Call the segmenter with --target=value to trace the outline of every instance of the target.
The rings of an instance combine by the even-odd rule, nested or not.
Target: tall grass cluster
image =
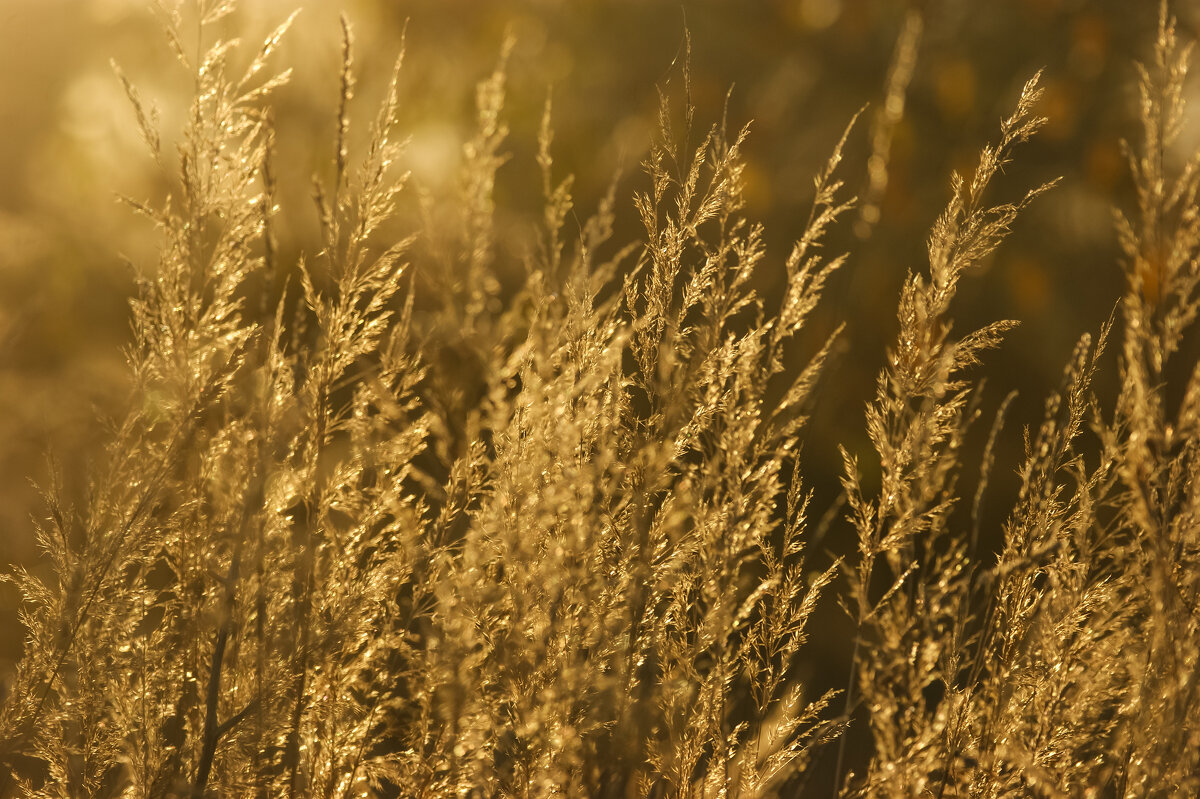
[[[1189,53],[1164,5],[1152,55],[1139,72],[1141,136],[1127,147],[1137,204],[1116,215],[1127,288],[1109,324],[1081,337],[1039,424],[1026,429],[1022,464],[993,463],[1004,415],[981,420],[981,375],[1013,321],[964,330],[954,327],[955,292],[1051,185],[1029,187],[1014,203],[993,200],[1006,165],[1041,127],[1038,77],[1030,79],[971,174],[950,176],[949,202],[928,233],[928,263],[908,269],[898,301],[894,339],[863,418],[871,449],[843,448],[843,510],[814,495],[802,450],[815,393],[840,331],[812,348],[812,314],[832,273],[855,262],[822,246],[856,203],[844,186],[843,137],[816,176],[812,211],[786,255],[766,251],[763,228],[744,213],[746,130],[697,123],[684,58],[663,90],[659,126],[630,206],[620,181],[587,217],[554,160],[554,119],[548,102],[536,148],[544,206],[515,289],[498,265],[495,178],[507,155],[505,56],[477,88],[477,121],[453,195],[439,198],[405,185],[396,78],[361,138],[352,29],[345,25],[333,140],[315,192],[314,250],[297,256],[276,243],[280,174],[301,167],[277,160],[272,95],[290,76],[276,64],[287,21],[256,49],[227,38],[231,2],[203,0],[164,16],[168,41],[195,88],[182,132],[165,136],[132,79],[123,79],[150,152],[175,183],[168,201],[132,204],[162,233],[158,263],[141,265],[128,360],[134,390],[80,504],[51,484],[37,533],[48,568],[7,574],[21,593],[26,646],[0,707],[4,795],[51,797],[290,797],[409,796],[784,797],[816,793],[815,772],[833,774],[823,791],[846,797],[1200,796],[1200,366],[1181,362],[1200,307],[1200,153],[1179,159]],[[814,613],[834,613],[854,653],[842,689],[821,691],[806,668]],[[1017,468],[1021,488],[1007,509],[982,500],[990,472]],[[1109,350],[1119,372],[1116,396],[1098,396],[1092,383]],[[982,464],[969,461],[963,444],[972,425],[992,430]],[[978,535],[984,507],[1004,532],[998,551]],[[755,277],[771,269],[787,277],[778,296],[761,295]],[[850,556],[830,558],[817,539],[847,536]],[[637,239],[616,241],[618,214],[641,222]],[[869,741],[868,758],[846,745],[853,734]]]

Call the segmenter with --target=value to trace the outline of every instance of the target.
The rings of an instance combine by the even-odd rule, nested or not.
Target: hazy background
[[[307,176],[324,168],[330,154],[339,57],[338,13],[344,10],[355,26],[362,72],[359,113],[368,118],[408,26],[402,115],[413,142],[409,155],[416,182],[435,191],[453,180],[462,139],[469,135],[474,83],[491,71],[506,29],[516,36],[508,86],[513,158],[502,170],[498,194],[511,262],[538,206],[533,141],[547,92],[554,100],[559,170],[576,172],[579,207],[586,213],[617,169],[623,169],[619,208],[628,235],[635,235],[631,192],[642,185],[638,163],[651,134],[657,93],[690,28],[697,123],[718,121],[727,95],[730,127],[753,121],[748,147],[749,215],[764,221],[774,263],[780,264],[807,214],[814,174],[854,111],[871,104],[850,144],[843,174],[852,192],[864,188],[870,131],[908,4],[899,0],[660,0],[310,0],[278,58],[298,71],[293,85],[278,97],[280,156],[286,193],[307,194]],[[1158,3],[1129,0],[930,0],[919,4],[925,23],[904,117],[895,129],[880,222],[862,239],[852,219],[837,232],[830,248],[852,252],[821,310],[820,329],[848,320],[845,346],[822,391],[805,453],[823,507],[836,496],[835,441],[863,449],[862,413],[894,324],[896,294],[906,269],[923,267],[926,231],[947,199],[950,169],[971,172],[980,145],[993,136],[1028,76],[1045,69],[1047,130],[1006,171],[1000,191],[1013,193],[1061,174],[1063,184],[1031,208],[993,262],[963,283],[957,314],[959,329],[1003,317],[1024,323],[990,362],[986,409],[1017,388],[1013,425],[1034,423],[1077,337],[1109,317],[1122,286],[1110,221],[1113,203],[1127,203],[1128,186],[1118,140],[1137,135],[1132,59],[1148,54]],[[39,512],[35,487],[57,471],[76,484],[104,435],[103,418],[120,412],[126,387],[121,350],[130,338],[126,311],[135,269],[154,267],[155,231],[115,197],[160,198],[166,185],[147,156],[111,63],[114,59],[160,112],[167,139],[179,124],[190,83],[164,43],[149,3],[142,0],[0,0],[0,563],[35,562],[30,518]],[[259,38],[291,12],[293,0],[245,0],[236,25]],[[0,674],[17,651],[19,636],[11,593],[0,594]],[[297,247],[305,202],[292,202],[279,232],[285,249]],[[1015,435],[1001,456],[1000,495],[1021,443]],[[1179,6],[1189,36],[1197,28]]]

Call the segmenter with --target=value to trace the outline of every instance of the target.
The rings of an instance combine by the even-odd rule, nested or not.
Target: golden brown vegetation
[[[200,0],[194,20],[167,13],[167,37],[196,90],[176,154],[164,151],[152,110],[125,81],[149,149],[177,183],[167,203],[135,205],[162,233],[159,263],[145,267],[134,308],[133,395],[80,508],[51,486],[38,535],[53,577],[17,570],[27,645],[0,712],[4,791],[27,796],[799,796],[818,757],[832,763],[843,796],[1193,796],[1200,793],[1200,368],[1173,368],[1200,307],[1200,155],[1176,165],[1188,55],[1164,6],[1153,60],[1141,72],[1142,140],[1129,149],[1138,207],[1118,220],[1128,286],[1116,322],[1081,340],[1039,428],[1026,433],[1020,493],[1004,515],[1001,551],[983,550],[959,484],[967,428],[980,416],[978,367],[1013,322],[954,332],[953,303],[958,283],[999,245],[1038,187],[1013,204],[988,200],[1014,150],[1040,129],[1038,78],[1030,80],[970,177],[953,176],[949,203],[929,234],[927,267],[907,273],[899,301],[897,334],[864,419],[874,453],[843,451],[850,559],[823,562],[799,443],[832,340],[804,354],[806,328],[831,273],[846,261],[822,250],[826,234],[852,205],[838,176],[845,136],[817,176],[811,216],[782,264],[765,251],[762,228],[744,214],[743,146],[748,131],[695,125],[686,59],[663,91],[659,126],[634,203],[642,237],[614,243],[615,188],[587,221],[576,222],[571,178],[556,173],[549,102],[536,146],[545,205],[518,290],[507,293],[497,266],[494,178],[505,157],[505,56],[477,91],[477,124],[453,198],[422,197],[420,222],[400,218],[398,83],[393,79],[361,152],[351,152],[355,66],[348,24],[328,177],[316,185],[319,249],[292,260],[277,248],[272,225],[281,202],[270,99],[289,76],[271,66],[290,19],[250,55],[216,34],[232,4]],[[798,665],[822,596],[841,596],[855,648],[845,691],[817,692]],[[1114,402],[1093,395],[1093,378],[1109,340],[1118,340],[1121,383]],[[848,728],[869,729],[873,755],[853,772],[843,750]],[[752,278],[772,268],[787,275],[779,297],[759,296]],[[989,445],[973,508],[977,518],[994,448]]]

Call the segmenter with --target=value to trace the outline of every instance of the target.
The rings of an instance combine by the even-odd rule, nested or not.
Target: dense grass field
[[[913,2],[892,16],[886,58],[848,109],[808,108],[803,181],[755,148],[757,124],[704,51],[746,37],[770,47],[767,22],[721,32],[711,3],[683,4],[670,38],[642,50],[633,28],[622,34],[653,98],[644,115],[633,98],[608,140],[587,125],[587,80],[614,110],[618,70],[567,69],[572,14],[619,60],[622,43],[604,40],[603,3],[513,5],[518,21],[468,46],[475,89],[455,113],[440,117],[437,33],[376,19],[310,27],[275,3],[192,0],[140,8],[171,66],[116,65],[103,84],[85,82],[67,120],[101,84],[126,96],[115,126],[140,154],[112,148],[106,164],[124,223],[86,206],[55,213],[127,255],[135,281],[108,287],[129,309],[83,316],[5,313],[2,345],[58,336],[93,367],[46,378],[62,421],[46,425],[42,466],[13,455],[39,487],[36,505],[10,488],[3,593],[9,635],[0,692],[0,796],[91,797],[758,797],[1196,797],[1200,790],[1200,142],[1190,105],[1191,34],[1169,5],[1095,11],[1097,21],[1139,19],[1128,53],[1104,43],[1107,112],[1128,124],[1124,143],[1082,148],[1108,195],[1081,202],[1076,163],[1054,164],[1076,96],[1052,68],[985,82],[943,60],[921,72],[955,5]],[[1068,293],[1053,292],[1049,261],[1093,258],[1045,230],[1055,211],[1114,245]],[[800,74],[746,90],[764,114],[768,152],[783,143]],[[846,34],[871,4],[805,0],[794,5],[811,38]],[[98,257],[82,246],[26,260],[28,274],[53,285],[61,263]],[[1009,317],[1022,308],[1080,329],[1030,340]],[[912,153],[941,137],[973,143],[936,173]],[[37,358],[4,354],[0,382],[20,388]],[[929,97],[956,133],[930,132]],[[517,92],[513,74],[542,81],[535,98]],[[1012,285],[1012,304],[984,297],[994,285]],[[0,443],[22,453],[31,443],[8,431]],[[1014,244],[1045,259],[1001,257]]]

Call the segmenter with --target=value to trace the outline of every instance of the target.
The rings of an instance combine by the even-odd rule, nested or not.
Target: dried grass
[[[270,94],[289,79],[272,65],[286,22],[239,72],[237,45],[212,39],[231,3],[205,0],[196,6],[204,49],[191,53],[180,14],[165,12],[167,38],[196,84],[169,202],[137,206],[162,232],[161,260],[142,277],[128,362],[136,388],[82,507],[69,507],[52,485],[38,535],[53,577],[11,573],[24,598],[25,653],[0,711],[0,753],[11,794],[26,796],[796,796],[815,757],[835,758],[843,796],[1192,796],[1200,794],[1200,367],[1170,403],[1167,380],[1200,308],[1200,155],[1175,165],[1188,57],[1164,5],[1153,59],[1140,73],[1143,140],[1128,149],[1138,206],[1117,219],[1129,282],[1117,322],[1081,341],[1026,448],[1019,496],[1005,514],[1001,552],[977,552],[977,523],[960,514],[965,433],[978,416],[979,366],[1013,322],[954,332],[952,306],[958,284],[998,246],[1041,185],[1015,204],[992,204],[988,192],[1018,147],[1041,127],[1035,76],[970,177],[953,176],[950,202],[928,236],[928,268],[908,273],[898,302],[898,332],[864,419],[874,452],[844,453],[848,524],[858,549],[847,561],[821,564],[799,443],[832,339],[797,367],[792,353],[831,273],[846,261],[821,249],[827,233],[852,206],[838,176],[845,136],[816,178],[814,208],[788,258],[774,262],[743,206],[745,130],[696,129],[692,107],[673,107],[673,94],[689,95],[686,61],[664,88],[660,123],[634,203],[644,234],[626,245],[613,242],[615,195],[577,226],[571,178],[556,174],[549,103],[538,146],[545,207],[520,292],[508,297],[497,272],[494,183],[505,156],[505,57],[477,90],[478,132],[465,148],[456,215],[438,218],[431,198],[410,239],[384,235],[406,181],[396,173],[398,87],[394,78],[359,156],[349,151],[355,67],[348,23],[329,179],[315,193],[321,250],[284,264],[272,234],[278,202]],[[815,693],[799,669],[820,597],[839,594],[852,623],[855,653],[845,692]],[[1120,394],[1107,405],[1091,388],[1109,339],[1119,340]],[[868,728],[874,753],[859,774],[848,774],[842,748],[849,725]],[[123,77],[152,155],[167,165],[153,113]],[[758,295],[752,278],[763,269],[783,269],[787,286],[777,299]],[[858,463],[878,461],[879,486],[866,486]]]

